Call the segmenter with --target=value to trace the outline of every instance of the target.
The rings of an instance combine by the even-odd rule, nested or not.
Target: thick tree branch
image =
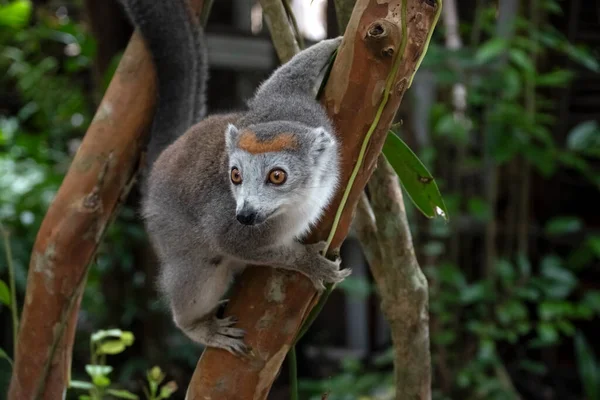
[[[10,400],[35,399],[62,399],[68,383],[72,349],[78,311],[86,281],[88,267],[108,225],[114,216],[118,206],[127,195],[136,172],[147,129],[151,123],[155,96],[155,74],[153,64],[140,36],[136,32],[129,43],[117,70],[62,184],[44,219],[37,236],[30,262],[24,308],[18,338],[18,348],[8,396]],[[192,0],[195,10],[201,9],[202,0]]]
[[[437,10],[434,1],[416,0],[394,0],[386,3],[373,0],[359,0],[355,7],[323,95],[322,101],[331,116],[342,144],[342,186],[322,222],[311,236],[310,241],[326,239],[331,231],[337,211],[343,197],[346,205],[336,222],[337,229],[332,237],[332,249],[337,248],[346,236],[355,207],[374,168],[393,118],[427,44]],[[247,331],[245,340],[253,349],[253,354],[246,360],[217,349],[207,348],[201,357],[188,391],[188,399],[218,398],[265,399],[281,365],[303,321],[319,296],[309,281],[300,274],[269,268],[250,267],[246,270],[238,281],[226,312],[239,318],[239,326]],[[344,187],[351,178],[355,181],[350,191],[344,197]],[[358,160],[362,160],[359,169],[353,171]],[[365,142],[368,133],[371,140]]]
[[[382,310],[390,325],[394,351],[396,399],[431,399],[431,369],[429,334],[428,285],[416,259],[400,186],[397,175],[384,157],[380,156],[377,168],[369,181],[370,205],[364,200],[359,207],[361,214],[356,218],[357,234],[363,246],[379,291]]]

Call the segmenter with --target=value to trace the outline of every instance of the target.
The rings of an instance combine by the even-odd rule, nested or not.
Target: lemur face
[[[225,134],[229,159],[229,170],[232,194],[236,202],[236,218],[243,225],[258,225],[278,215],[295,219],[296,214],[301,213],[307,204],[316,209],[321,209],[330,199],[330,186],[337,181],[337,169],[332,164],[330,170],[320,161],[333,158],[326,152],[338,150],[331,134],[321,128],[312,128],[291,122],[278,122],[254,125],[241,130],[230,124]]]

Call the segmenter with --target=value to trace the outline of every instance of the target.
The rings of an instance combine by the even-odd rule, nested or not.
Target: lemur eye
[[[232,183],[236,185],[241,184],[242,180],[242,177],[240,171],[235,167],[231,169],[231,174],[230,178]]]
[[[287,176],[286,172],[281,169],[274,169],[269,173],[268,180],[271,184],[279,185],[283,184],[286,180]]]

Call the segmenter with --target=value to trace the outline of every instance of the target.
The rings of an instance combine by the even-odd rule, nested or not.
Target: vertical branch
[[[372,271],[382,298],[382,311],[390,324],[395,357],[394,362],[395,369],[396,399],[416,399],[425,400],[431,398],[431,368],[429,336],[428,284],[416,258],[403,200],[402,193],[397,175],[384,157],[380,156],[377,169],[369,182],[370,201],[377,226],[377,236],[383,262],[380,268],[374,267]]]
[[[529,218],[530,196],[530,181],[531,169],[528,161],[522,158],[520,172],[521,178],[520,183],[520,195],[518,201],[519,206],[518,211],[517,248],[519,253],[526,257],[528,253],[529,245]],[[531,0],[529,4],[529,15],[531,25],[529,29],[529,38],[535,46],[531,50],[532,65],[536,66],[538,48],[537,47],[536,34],[540,24],[540,8],[537,0]],[[535,76],[528,74],[526,78],[525,99],[525,107],[532,127],[536,124],[536,95]]]
[[[443,22],[445,26],[445,45],[449,50],[456,51],[462,48],[463,44],[458,28],[459,24],[458,12],[455,0],[446,0],[442,12]],[[453,116],[455,121],[468,133],[471,126],[471,122],[466,115],[467,101],[467,86],[462,82],[458,82],[453,85],[452,90],[452,104],[454,111]],[[451,185],[452,189],[455,193],[461,193],[461,188],[462,168],[466,155],[466,149],[467,143],[463,142],[454,143],[457,149],[456,159],[453,162]],[[460,249],[460,240],[461,236],[460,232],[454,232],[450,239],[450,246],[452,258],[457,263]],[[453,68],[460,68],[456,62],[453,62]]]
[[[24,307],[18,337],[18,347],[8,395],[9,400],[34,399],[63,399],[68,383],[71,357],[78,311],[86,281],[88,268],[107,227],[114,217],[119,205],[126,197],[136,172],[147,129],[151,123],[155,96],[155,72],[150,56],[140,36],[136,32],[130,41],[105,95],[52,204],[48,210],[38,233],[30,261]],[[201,8],[202,0],[192,0],[196,11]]]
[[[492,139],[493,132],[490,131],[490,125],[489,118],[491,113],[490,106],[486,111],[485,121],[483,126],[484,130],[484,138],[483,142],[484,150],[484,173],[485,197],[491,211],[491,216],[485,227],[484,240],[484,275],[488,277],[493,277],[497,256],[497,250],[496,246],[497,234],[496,210],[498,198],[498,167],[491,153]],[[515,25],[515,18],[517,14],[519,2],[518,0],[500,0],[498,7],[498,17],[496,23],[496,36],[510,41],[514,35]],[[497,64],[493,66],[495,71],[499,70],[507,63],[507,55],[503,54]]]
[[[276,51],[281,62],[286,62],[299,52],[299,46],[291,26],[288,20],[286,11],[283,0],[272,1],[268,0],[260,0],[260,2]]]
[[[353,212],[366,184],[372,173],[396,111],[427,45],[439,5],[429,0],[394,0],[387,2],[359,0],[356,5],[324,91],[322,101],[332,119],[341,143],[342,161],[341,187],[321,222],[311,235],[310,241],[325,240],[330,232],[343,196],[346,205],[336,221],[336,230],[331,242],[332,249],[338,248],[348,231]],[[225,313],[239,318],[238,325],[246,331],[245,341],[253,348],[253,354],[246,360],[217,349],[208,348],[204,351],[188,389],[188,398],[232,398],[265,399],[287,353],[296,338],[299,328],[318,298],[311,283],[299,273],[271,268],[251,267],[246,270],[238,281]],[[343,193],[352,175],[353,183],[349,192]],[[360,168],[354,169],[358,161]]]

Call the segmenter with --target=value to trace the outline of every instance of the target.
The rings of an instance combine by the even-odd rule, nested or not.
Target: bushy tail
[[[147,167],[151,166],[163,150],[180,136],[192,125],[205,116],[205,90],[207,78],[207,67],[203,32],[187,0],[119,0],[134,25],[140,32],[152,56],[158,78],[157,102],[147,152]]]
[[[288,95],[299,94],[316,94],[317,84],[320,78],[324,75],[325,69],[342,40],[342,36],[337,38],[324,40],[300,52],[274,72],[271,77],[260,86],[256,92],[254,98],[257,99],[273,97],[282,94]]]

